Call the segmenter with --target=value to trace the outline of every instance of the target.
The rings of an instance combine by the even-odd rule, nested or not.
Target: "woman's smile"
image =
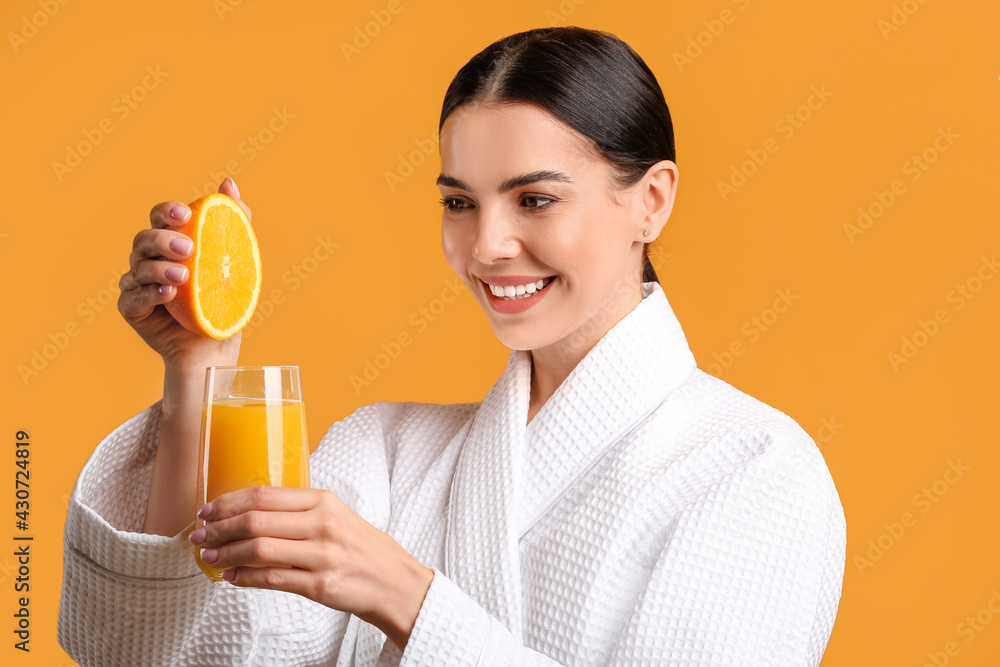
[[[495,312],[503,314],[515,314],[523,312],[540,302],[549,291],[549,286],[556,280],[555,276],[540,279],[535,282],[513,282],[524,281],[524,277],[515,276],[506,279],[496,278],[490,278],[490,282],[480,277],[488,302]]]

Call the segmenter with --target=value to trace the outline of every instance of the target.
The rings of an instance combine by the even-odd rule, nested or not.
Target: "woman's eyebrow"
[[[567,175],[561,172],[549,170],[539,170],[532,172],[526,173],[508,179],[501,184],[498,191],[502,194],[518,187],[542,181],[555,181],[572,183],[572,179]],[[472,192],[471,188],[462,181],[454,177],[441,173],[437,179],[436,184],[465,190]]]

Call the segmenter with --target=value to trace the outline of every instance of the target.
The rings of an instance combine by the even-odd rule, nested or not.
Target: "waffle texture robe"
[[[159,401],[126,421],[99,443],[76,481],[67,513],[58,641],[80,665],[282,665],[378,666],[619,665],[806,667],[818,665],[830,637],[841,594],[846,554],[846,523],[838,492],[817,445],[790,417],[699,370],[660,285],[643,283],[643,300],[595,345],[528,424],[531,353],[512,349],[507,366],[481,403],[440,404],[378,402],[360,407],[328,429],[311,457],[313,486],[331,490],[379,529],[385,530],[435,574],[403,654],[376,627],[292,593],[214,585],[198,570],[186,539],[141,533],[161,415]]]

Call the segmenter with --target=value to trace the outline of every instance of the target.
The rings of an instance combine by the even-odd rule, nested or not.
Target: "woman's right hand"
[[[193,248],[191,239],[173,228],[184,224],[190,217],[190,210],[182,201],[165,201],[154,206],[150,213],[151,228],[138,232],[133,241],[133,249],[129,260],[130,270],[121,277],[118,307],[121,314],[151,348],[160,354],[168,368],[193,369],[200,373],[209,365],[237,365],[241,333],[225,340],[216,340],[190,331],[181,325],[163,306],[177,295],[177,286],[190,279],[189,271],[179,262],[189,256]],[[240,198],[239,192],[231,178],[225,178],[218,191],[236,199],[250,218],[251,210]]]

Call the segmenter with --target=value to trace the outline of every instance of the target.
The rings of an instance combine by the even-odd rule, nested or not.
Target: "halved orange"
[[[180,262],[189,270],[189,278],[178,287],[176,296],[164,306],[186,329],[216,339],[228,339],[246,326],[253,314],[261,291],[262,275],[258,243],[249,219],[242,207],[233,198],[221,193],[214,193],[190,203],[191,216],[185,224],[174,229],[188,236],[194,243],[192,255]]]

